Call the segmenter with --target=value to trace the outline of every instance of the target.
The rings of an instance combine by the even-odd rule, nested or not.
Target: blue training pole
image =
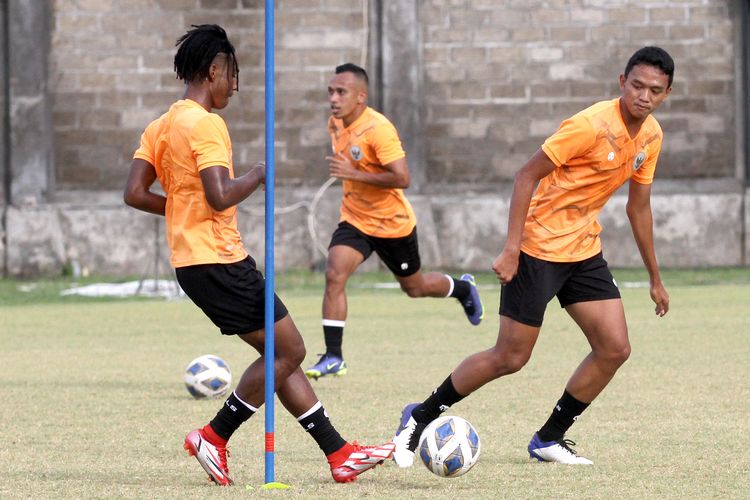
[[[275,399],[274,380],[274,349],[275,342],[274,325],[274,186],[275,173],[274,168],[274,123],[275,106],[274,91],[274,0],[265,0],[265,156],[266,166],[265,189],[265,269],[266,273],[265,290],[265,455],[265,480],[266,484],[274,482],[274,403]]]

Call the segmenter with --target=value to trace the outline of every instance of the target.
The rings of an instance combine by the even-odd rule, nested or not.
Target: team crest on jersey
[[[355,145],[350,148],[350,153],[352,158],[356,161],[358,161],[362,159],[362,153],[361,149],[357,146]]]
[[[644,162],[646,158],[646,153],[642,151],[638,153],[638,154],[635,158],[633,164],[633,170],[637,171],[642,165]]]

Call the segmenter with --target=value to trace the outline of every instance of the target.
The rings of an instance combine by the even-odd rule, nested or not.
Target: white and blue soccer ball
[[[439,476],[451,478],[461,476],[470,470],[476,463],[480,455],[480,438],[473,426],[463,418],[456,416],[444,416],[436,419],[425,428],[420,438],[418,448],[418,454],[428,470]]]
[[[191,361],[186,368],[184,378],[186,387],[189,393],[196,399],[219,397],[227,393],[231,385],[232,378],[230,369],[227,363],[219,357],[214,355],[202,355]]]

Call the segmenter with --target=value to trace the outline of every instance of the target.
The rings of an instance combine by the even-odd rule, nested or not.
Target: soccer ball
[[[184,378],[186,387],[188,391],[193,397],[197,399],[217,397],[224,395],[230,387],[231,383],[231,373],[228,364],[220,358],[214,355],[202,355],[191,361],[186,368]]]
[[[419,456],[427,468],[436,475],[449,478],[461,476],[470,470],[478,460],[480,453],[480,439],[478,434],[471,424],[463,418],[455,416],[444,416],[436,419],[427,426],[421,435],[418,447]]]

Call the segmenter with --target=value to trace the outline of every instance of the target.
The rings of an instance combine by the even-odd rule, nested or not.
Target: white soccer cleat
[[[583,465],[593,465],[592,461],[583,457],[578,456],[571,446],[576,445],[573,441],[566,439],[544,442],[539,439],[538,434],[535,434],[528,446],[528,450],[530,457],[536,459],[541,462],[551,462],[564,464]]]
[[[227,458],[228,450],[224,447],[217,446],[209,441],[201,429],[195,429],[187,434],[184,444],[184,447],[190,455],[195,457],[208,475],[210,480],[215,483],[224,486],[229,486],[233,483],[228,474]]]
[[[419,434],[413,439],[417,429],[418,425],[412,416],[412,410],[418,406],[418,403],[413,403],[405,406],[402,412],[401,420],[395,436],[392,441],[396,447],[393,453],[393,458],[397,465],[402,468],[407,468],[413,465],[416,446],[419,438]]]

